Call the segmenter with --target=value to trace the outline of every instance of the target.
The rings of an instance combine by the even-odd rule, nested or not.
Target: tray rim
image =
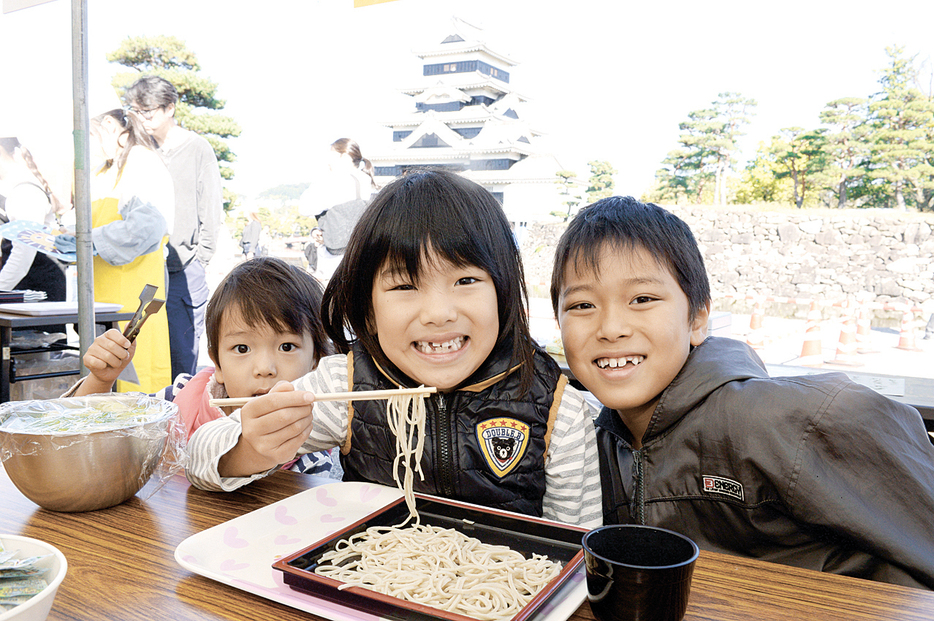
[[[315,597],[326,597],[301,588],[289,581],[287,577],[320,583],[324,586],[359,597],[376,601],[395,609],[413,611],[434,618],[449,621],[476,621],[475,617],[447,611],[416,602],[407,601],[400,598],[355,585],[340,589],[344,582],[291,566],[290,562],[329,541],[344,536],[364,523],[404,502],[405,498],[401,498],[375,510],[340,531],[331,534],[291,554],[278,558],[271,567],[284,573],[283,582],[295,591]],[[584,561],[582,544],[581,547],[554,578],[548,583],[518,612],[508,621],[523,621],[535,613],[578,569]],[[414,493],[416,498],[496,515],[506,518],[551,526],[581,533],[581,537],[592,529],[584,527],[556,522],[547,519],[524,515],[447,498],[420,493]],[[355,609],[352,604],[340,603]]]

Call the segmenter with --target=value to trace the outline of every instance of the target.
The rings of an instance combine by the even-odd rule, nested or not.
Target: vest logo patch
[[[486,462],[497,477],[501,478],[508,474],[519,462],[527,450],[529,439],[529,426],[521,421],[509,418],[495,418],[479,423],[476,427],[477,437]]]
[[[717,476],[707,475],[702,475],[703,492],[710,493],[719,494],[731,497],[741,501],[744,501],[744,492],[742,484],[736,481]]]

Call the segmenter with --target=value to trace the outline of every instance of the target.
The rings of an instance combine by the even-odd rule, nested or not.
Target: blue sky
[[[491,43],[521,64],[512,69],[512,86],[530,99],[524,114],[545,137],[543,143],[563,165],[586,177],[588,160],[607,159],[617,168],[617,193],[639,195],[650,185],[659,162],[677,143],[678,123],[725,91],[737,91],[760,102],[743,144],[745,157],[752,157],[758,142],[789,126],[816,127],[823,104],[843,96],[867,96],[878,90],[879,71],[886,65],[885,46],[898,43],[924,63],[930,78],[934,48],[934,2],[894,0],[884,3],[790,0],[780,3],[673,1],[661,3],[584,0],[561,4],[527,0],[401,0],[354,10],[351,0],[267,0],[263,2],[190,0],[89,0],[89,60],[92,92],[99,89],[118,68],[103,57],[128,36],[165,34],[178,36],[198,55],[204,74],[218,83],[229,113],[240,123],[244,133],[231,144],[238,157],[234,189],[248,195],[278,184],[309,182],[332,140],[345,135],[357,139],[366,154],[386,150],[392,131],[384,125],[415,106],[398,88],[419,84],[421,62],[414,52],[432,48],[451,31],[452,14],[485,29]],[[0,132],[20,132],[42,155],[71,148],[71,2],[57,1],[0,16]]]

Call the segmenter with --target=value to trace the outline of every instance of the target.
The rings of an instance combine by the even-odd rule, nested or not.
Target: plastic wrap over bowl
[[[0,406],[0,461],[14,485],[28,498],[40,506],[54,511],[73,512],[97,510],[120,504],[134,495],[148,482],[165,454],[171,459],[179,452],[170,440],[174,433],[177,405],[139,393],[111,394],[81,397],[7,403]]]

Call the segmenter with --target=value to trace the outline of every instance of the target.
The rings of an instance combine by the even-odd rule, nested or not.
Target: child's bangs
[[[248,293],[244,292],[234,303],[238,307],[242,321],[250,328],[267,326],[279,333],[287,333],[302,334],[310,330],[311,326],[307,325],[307,313],[296,307],[295,300],[281,291],[275,291],[266,289],[254,290]]]
[[[382,243],[375,243],[377,251],[382,246],[382,269],[408,277],[416,282],[424,270],[438,266],[437,261],[444,261],[460,267],[471,265],[479,267],[492,274],[498,269],[490,251],[490,240],[486,239],[484,228],[475,226],[468,228],[469,218],[481,217],[476,213],[468,215],[466,211],[440,201],[427,210],[414,209],[387,233]]]

